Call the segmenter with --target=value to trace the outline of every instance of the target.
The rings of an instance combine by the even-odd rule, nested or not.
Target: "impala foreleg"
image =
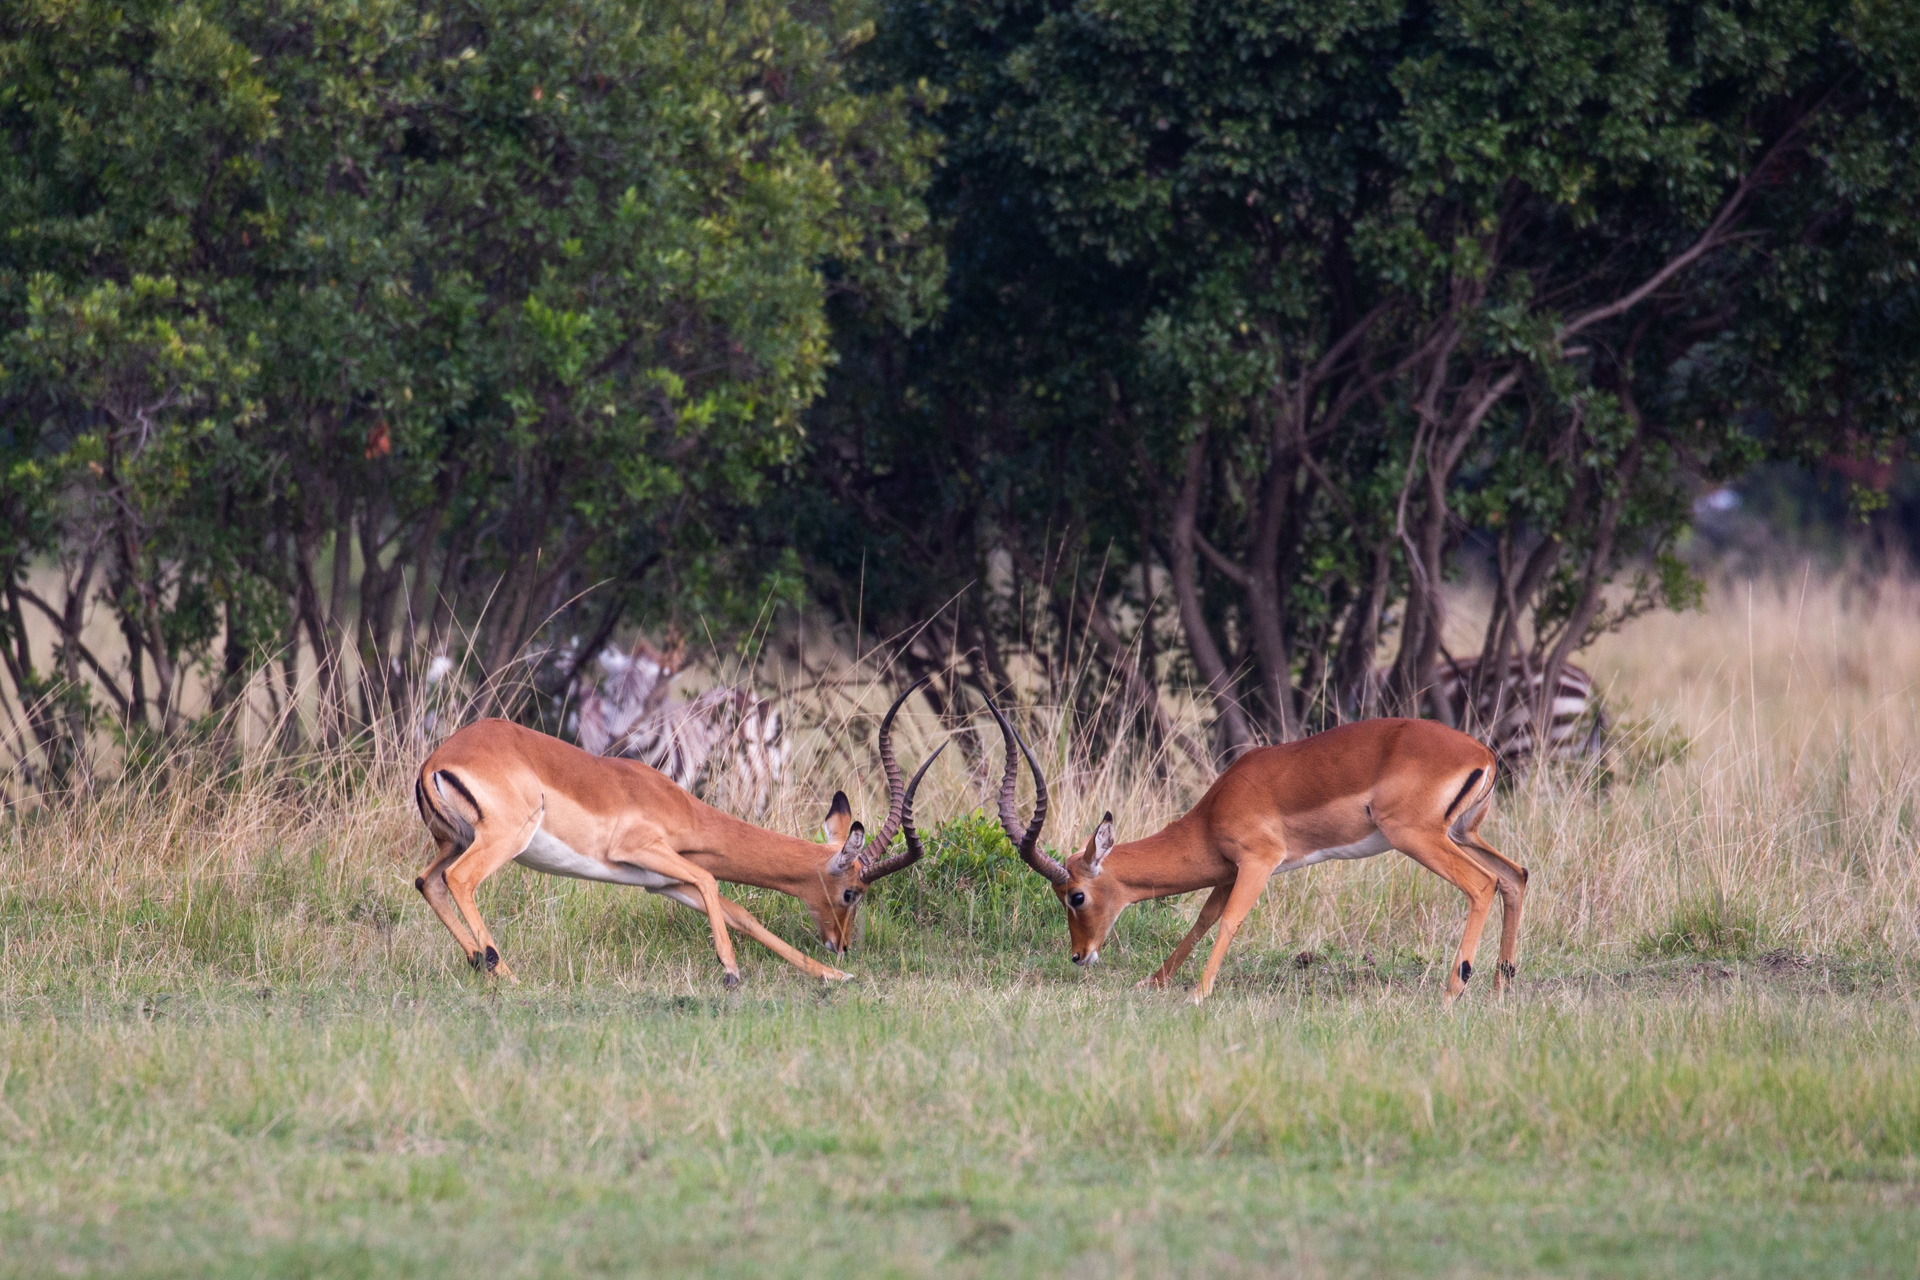
[[[1449,1005],[1465,989],[1472,972],[1472,959],[1475,954],[1496,893],[1497,878],[1457,845],[1443,830],[1437,832],[1415,828],[1392,828],[1384,822],[1381,829],[1393,846],[1461,890],[1469,899],[1469,912],[1459,950],[1449,973],[1446,998]],[[1516,911],[1514,918],[1517,931],[1518,915]]]
[[[1220,916],[1219,931],[1193,999],[1197,1003],[1210,995],[1227,951],[1238,929],[1256,904],[1278,862],[1276,858],[1256,863],[1242,860]]]
[[[1194,924],[1159,969],[1137,985],[1144,987],[1163,988],[1184,963],[1197,943],[1216,923],[1226,907],[1232,885],[1219,885],[1211,890]]]
[[[822,964],[800,952],[766,927],[744,906],[722,896],[721,901],[729,923],[810,976],[826,981],[849,981],[852,975]],[[656,891],[670,900],[697,911],[704,911],[703,903],[690,890],[682,888]]]
[[[682,883],[696,894],[709,921],[716,953],[722,966],[724,985],[730,989],[738,986],[741,979],[727,924],[726,900],[718,893],[718,881],[708,871],[669,848],[643,848],[624,850],[612,856],[614,860],[660,874]]]

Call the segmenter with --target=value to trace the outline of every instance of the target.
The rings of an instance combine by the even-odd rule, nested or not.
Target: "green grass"
[[[1170,1274],[1912,1275],[1920,1249],[1920,1037],[1912,967],[1893,955],[1538,960],[1504,1001],[1481,989],[1443,1013],[1436,962],[1418,954],[1250,945],[1210,1004],[1135,990],[1196,904],[1129,912],[1102,968],[1084,974],[1065,963],[1061,924],[976,827],[953,830],[923,878],[889,885],[846,987],[823,991],[747,943],[748,986],[723,995],[700,919],[641,895],[506,871],[483,897],[524,981],[495,987],[470,972],[401,879],[281,861],[168,898],[132,892],[104,902],[17,891],[4,904],[7,989],[0,1015],[0,1275],[818,1275]],[[753,894],[776,928],[801,936],[798,909]]]

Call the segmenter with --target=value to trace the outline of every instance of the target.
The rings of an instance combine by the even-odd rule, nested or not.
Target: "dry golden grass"
[[[1676,952],[1920,955],[1920,863],[1912,854],[1920,773],[1920,583],[1885,581],[1870,593],[1840,577],[1805,577],[1720,587],[1702,613],[1652,616],[1601,642],[1588,657],[1617,725],[1604,769],[1546,770],[1500,798],[1485,832],[1532,871],[1522,952],[1599,965]],[[412,765],[425,746],[418,737],[380,743],[373,755],[289,762],[259,758],[215,771],[190,759],[83,803],[28,810],[0,828],[0,888],[14,904],[56,905],[73,927],[14,939],[0,990],[66,969],[134,914],[148,923],[112,943],[123,958],[145,945],[167,953],[166,928],[211,928],[215,947],[241,944],[221,932],[220,913],[248,917],[244,932],[267,968],[290,964],[312,981],[364,964],[370,935],[384,963],[440,947],[408,885],[427,847],[409,799]],[[1392,855],[1276,878],[1236,949],[1241,955],[1321,949],[1442,956],[1456,938],[1463,907],[1455,891]],[[1041,705],[1023,711],[1052,783],[1051,844],[1077,849],[1102,810],[1112,809],[1123,838],[1153,830],[1189,805],[1209,779],[1175,755],[1164,778],[1133,750],[1091,755],[1073,725]],[[868,746],[885,691],[874,685],[801,734],[795,778],[764,821],[795,833],[815,830],[833,789],[845,787],[863,814],[879,814],[885,791]],[[948,726],[908,713],[897,736],[902,757],[912,762],[950,730],[986,734],[984,754],[949,750],[922,787],[922,827],[983,807],[1000,750],[989,725]],[[537,901],[597,919],[652,961],[654,949],[623,896],[509,872],[490,891],[510,913]],[[706,982],[705,957],[688,956],[688,981]],[[591,942],[570,964],[597,964]],[[1466,600],[1455,626],[1474,621]]]

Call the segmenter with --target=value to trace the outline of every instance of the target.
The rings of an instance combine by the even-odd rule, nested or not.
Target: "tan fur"
[[[739,978],[727,924],[740,929],[813,977],[841,980],[851,976],[806,957],[769,931],[743,907],[719,896],[718,881],[754,885],[789,894],[805,902],[828,949],[838,954],[849,948],[858,903],[866,887],[857,861],[845,872],[831,875],[828,865],[850,833],[851,815],[833,814],[835,843],[824,845],[755,827],[710,807],[641,762],[599,756],[505,720],[490,719],[462,728],[434,751],[421,768],[417,792],[437,850],[417,887],[474,964],[511,978],[473,898],[480,883],[525,850],[537,829],[592,860],[667,876],[676,887],[654,890],[689,905],[697,901],[709,916],[715,948],[731,987]],[[442,773],[453,776],[471,795],[474,806],[435,778]],[[461,825],[471,826],[472,839],[463,843]]]
[[[1477,831],[1490,807],[1495,758],[1484,745],[1457,731],[1424,719],[1381,719],[1352,723],[1297,742],[1250,751],[1223,773],[1190,812],[1153,836],[1114,845],[1096,868],[1094,840],[1066,863],[1068,879],[1054,888],[1068,914],[1072,955],[1077,964],[1094,958],[1120,912],[1136,901],[1211,889],[1194,927],[1145,985],[1164,986],[1215,923],[1221,927],[1194,998],[1210,995],[1231,940],[1274,873],[1309,863],[1316,852],[1363,845],[1375,835],[1462,890],[1470,903],[1465,932],[1447,983],[1449,1003],[1466,986],[1460,964],[1471,961],[1496,893],[1503,902],[1503,928],[1495,988],[1503,991],[1513,970],[1527,871],[1486,844]],[[1462,790],[1475,769],[1482,771],[1462,798]],[[1074,894],[1086,895],[1080,907],[1071,905]],[[1447,810],[1460,800],[1451,822]]]

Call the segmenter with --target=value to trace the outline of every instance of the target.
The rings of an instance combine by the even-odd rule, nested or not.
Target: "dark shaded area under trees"
[[[181,672],[203,663],[220,707],[267,663],[283,697],[302,653],[321,674],[324,735],[402,708],[431,655],[459,649],[485,674],[565,635],[535,682],[564,689],[572,663],[619,627],[678,619],[744,635],[768,601],[812,602],[867,646],[911,633],[907,672],[947,670],[943,703],[1033,669],[1056,697],[1204,755],[1415,705],[1440,646],[1440,587],[1466,537],[1492,548],[1494,611],[1481,650],[1555,668],[1600,630],[1698,589],[1672,552],[1699,491],[1765,461],[1890,458],[1915,426],[1920,374],[1920,31],[1893,5],[1430,4],[959,4],[628,6],[606,3],[52,5],[31,0],[0,17],[0,496],[9,731],[51,786],[77,776],[87,727],[102,713],[135,738],[190,728]],[[1219,708],[1212,744],[1181,740],[1159,702],[1170,685],[1204,688]],[[90,602],[110,608],[137,663],[116,667],[80,640]],[[24,642],[29,611],[65,638],[48,661]],[[30,567],[58,564],[65,596],[33,590]]]

